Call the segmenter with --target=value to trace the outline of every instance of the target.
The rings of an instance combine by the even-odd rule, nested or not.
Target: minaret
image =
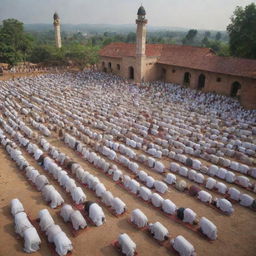
[[[55,32],[55,40],[56,46],[57,48],[61,48],[62,44],[61,45],[61,40],[60,25],[60,19],[57,13],[55,12],[53,17],[54,19],[54,23],[53,21]]]
[[[146,55],[145,56],[146,50],[146,27],[147,21],[145,18],[146,12],[143,6],[140,6],[137,13],[138,16],[136,20],[137,27],[136,38],[136,62],[135,81],[138,82],[143,82],[144,80],[145,65],[145,61]]]

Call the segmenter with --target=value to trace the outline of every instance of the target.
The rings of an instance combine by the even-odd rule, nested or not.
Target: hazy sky
[[[0,20],[8,18],[15,18],[27,23],[51,23],[54,11],[58,12],[62,23],[69,23],[73,24],[88,23],[96,24],[100,23],[109,24],[133,24],[135,21],[137,10],[142,2],[145,7],[150,26],[166,26],[205,29],[225,30],[229,22],[231,16],[236,6],[244,6],[256,1],[256,0],[0,0]]]

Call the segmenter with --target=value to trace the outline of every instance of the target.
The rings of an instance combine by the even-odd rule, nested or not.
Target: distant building
[[[55,12],[53,17],[54,21],[53,23],[55,32],[55,40],[56,46],[57,48],[61,48],[62,47],[61,38],[60,23],[60,19],[57,13]]]
[[[238,97],[242,105],[247,108],[256,108],[256,60],[245,59],[230,57],[221,57],[216,55],[213,50],[208,48],[188,46],[164,44],[146,44],[146,26],[147,22],[145,9],[141,6],[137,13],[138,16],[136,20],[137,30],[136,44],[122,43],[112,43],[104,47],[100,52],[100,59],[99,68],[103,71],[116,74],[128,79],[132,79],[136,82],[151,81],[160,80],[178,84],[205,92],[214,92],[233,97]]]

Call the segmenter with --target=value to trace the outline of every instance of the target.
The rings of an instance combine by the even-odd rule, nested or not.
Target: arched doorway
[[[198,88],[197,86],[198,90],[199,90],[203,89],[205,85],[205,75],[204,74],[200,74],[198,81]]]
[[[103,69],[104,70],[102,71],[107,73],[107,68],[105,66]]]
[[[165,82],[166,80],[166,74],[167,72],[165,68],[162,68],[161,71],[161,80]]]
[[[134,77],[134,69],[131,65],[129,68],[129,79],[132,79],[133,81]]]
[[[236,81],[236,82],[233,83],[231,87],[231,89],[230,96],[233,97],[237,97],[239,93],[238,93],[241,88],[241,84],[240,83]]]
[[[184,75],[183,84],[188,87],[190,84],[191,74],[188,72],[187,71]]]
[[[108,69],[111,73],[112,71],[112,65],[110,61],[108,64]]]

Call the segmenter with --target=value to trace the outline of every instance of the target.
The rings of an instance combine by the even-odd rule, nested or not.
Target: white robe
[[[15,198],[17,199],[13,199],[11,202],[11,212],[14,217],[17,213],[21,212],[24,212],[24,208],[22,204],[19,200],[20,199]]]
[[[151,191],[151,190],[146,187],[142,186],[143,187],[140,187],[139,191],[139,195],[143,200],[148,201],[151,199],[152,192]]]
[[[29,228],[24,231],[24,251],[28,253],[32,253],[38,251],[40,248],[41,241],[39,236],[35,228],[33,227]]]
[[[165,178],[165,181],[169,184],[171,185],[172,184],[176,183],[176,175],[172,174],[173,173],[168,173]]]
[[[216,205],[219,209],[228,214],[232,214],[234,211],[232,204],[226,199],[222,198],[223,199],[217,199],[217,203]]]
[[[197,215],[196,214],[194,211],[188,208],[187,207],[184,211],[184,215],[183,222],[190,223],[188,224],[193,224],[194,220],[195,220]]]
[[[217,228],[211,221],[204,217],[202,217],[199,222],[199,225],[202,232],[204,234],[209,238],[212,240],[216,240],[217,238]]]
[[[112,209],[114,210],[116,214],[122,214],[125,210],[126,205],[120,198],[116,197],[112,200],[111,205]]]
[[[46,231],[46,234],[49,242],[52,243],[53,241],[54,236],[61,232],[62,232],[62,231],[59,225],[56,225],[55,224],[51,225]]]
[[[151,197],[151,200],[152,204],[156,207],[162,207],[162,203],[164,200],[159,194],[155,193],[153,193]]]
[[[230,196],[230,198],[236,201],[239,201],[241,192],[237,189],[233,187],[230,187],[228,191],[228,193]]]
[[[80,204],[85,202],[86,200],[86,196],[82,189],[80,187],[76,187],[72,190],[71,195],[73,200],[76,204]]]
[[[174,249],[178,252],[180,256],[194,256],[195,254],[195,250],[192,244],[183,237],[184,236],[179,235],[174,239],[171,240],[171,243]]]
[[[68,222],[70,220],[70,216],[73,211],[73,209],[71,205],[66,204],[61,208],[60,215],[64,220],[66,222]]]
[[[64,232],[60,232],[53,236],[53,241],[55,245],[55,249],[57,253],[61,256],[65,256],[68,252],[73,250],[73,247],[71,242],[68,238]]]
[[[124,234],[119,235],[118,240],[118,242],[121,248],[123,254],[127,256],[134,256],[136,251],[136,245],[127,234],[123,233]]]
[[[209,193],[205,191],[201,190],[198,194],[198,198],[201,199],[199,200],[205,203],[211,203],[212,199],[212,195]]]
[[[110,206],[112,205],[112,201],[114,198],[111,192],[109,191],[105,191],[102,195],[102,201],[105,205]]]
[[[24,234],[24,232],[25,230],[29,228],[33,227],[29,220],[28,219],[27,214],[24,212],[19,212],[21,213],[17,213],[14,217],[15,227],[15,232],[21,236],[22,238]]]
[[[130,220],[138,227],[141,228],[147,226],[148,220],[146,216],[141,210],[137,209],[136,209],[132,211]]]
[[[154,184],[155,189],[159,192],[163,194],[168,190],[168,187],[164,182],[160,181],[155,181]]]
[[[211,190],[214,188],[215,188],[217,181],[214,179],[210,177],[208,178],[207,179],[205,187]]]
[[[47,209],[44,209],[39,212],[39,217],[40,221],[39,224],[42,231],[46,231],[50,226],[54,224],[54,221],[49,212]]]
[[[241,194],[240,197],[240,205],[247,207],[250,207],[252,204],[254,200],[255,199],[251,196],[247,194]]]
[[[105,217],[104,213],[102,209],[97,203],[92,203],[94,204],[90,205],[89,210],[89,216],[90,218],[96,226],[100,226],[103,225],[105,218]]]
[[[169,234],[169,232],[167,228],[163,226],[160,222],[156,222],[153,224],[149,224],[149,229],[150,231],[153,235],[156,240],[160,241],[164,241],[166,236],[170,235]]]
[[[171,215],[175,214],[177,208],[175,204],[170,200],[169,199],[165,199],[162,203],[162,209],[165,213],[169,214],[173,214]]]
[[[70,215],[70,220],[74,229],[77,230],[80,228],[83,229],[87,226],[87,224],[84,218],[79,210],[73,210]]]

